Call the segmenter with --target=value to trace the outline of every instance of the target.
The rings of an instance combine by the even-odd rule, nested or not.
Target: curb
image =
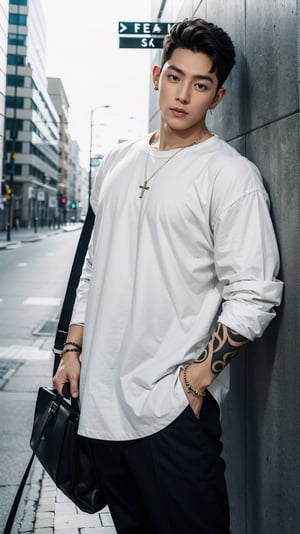
[[[19,240],[13,241],[0,241],[0,250],[7,249],[11,247],[19,246],[22,243],[29,243],[39,241],[59,234],[65,232],[72,232],[77,231],[82,229],[82,225],[75,225],[71,227],[65,226],[58,230],[55,230],[49,233],[42,234],[38,234],[26,235],[20,237]]]
[[[12,241],[10,242],[0,242],[0,250],[3,249],[9,248],[15,246],[19,245],[20,243],[20,241]]]

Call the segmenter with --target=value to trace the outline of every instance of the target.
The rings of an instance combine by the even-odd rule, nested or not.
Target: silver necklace
[[[143,185],[138,185],[141,190],[139,197],[141,199],[143,198],[145,191],[151,189],[148,185],[149,181],[168,163],[178,154],[183,150],[196,144],[204,137],[205,133],[203,133],[195,139],[191,144],[181,147],[175,152],[159,167],[148,177],[147,178],[148,165],[151,147],[151,144],[149,147],[145,164],[144,182]]]

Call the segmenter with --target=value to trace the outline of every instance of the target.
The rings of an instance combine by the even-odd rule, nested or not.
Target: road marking
[[[44,350],[37,348],[39,347],[24,345],[26,346],[20,345],[12,345],[8,347],[0,347],[0,359],[23,360],[42,360],[44,361],[49,359],[52,355],[52,351],[48,349],[49,350]]]
[[[21,263],[17,263],[16,266],[19,267],[27,267],[28,265],[28,263],[20,262]]]
[[[29,297],[22,303],[25,305],[29,305],[48,306],[59,306],[61,302],[61,298],[47,297]]]

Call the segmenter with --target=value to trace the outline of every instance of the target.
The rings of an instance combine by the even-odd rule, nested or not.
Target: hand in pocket
[[[187,389],[184,380],[184,372],[183,368],[180,372],[179,376],[183,390],[184,390],[185,394],[190,406],[194,413],[197,419],[199,419],[203,403],[203,397],[197,397],[190,392],[188,394]]]

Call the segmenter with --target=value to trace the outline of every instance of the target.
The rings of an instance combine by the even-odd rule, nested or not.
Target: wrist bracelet
[[[205,397],[206,395],[206,391],[203,392],[198,390],[195,390],[192,386],[187,379],[187,375],[186,372],[187,368],[192,364],[190,363],[184,366],[183,375],[184,382],[187,388],[187,394],[191,393],[195,396],[199,398],[200,397]]]
[[[64,354],[68,352],[75,352],[80,353],[80,350],[76,348],[72,348],[70,349],[63,349],[63,351],[61,351],[61,358],[63,355]]]
[[[66,345],[70,345],[75,347],[76,348],[80,351],[82,350],[82,349],[81,345],[78,344],[72,341],[66,341],[63,345],[64,348]]]

